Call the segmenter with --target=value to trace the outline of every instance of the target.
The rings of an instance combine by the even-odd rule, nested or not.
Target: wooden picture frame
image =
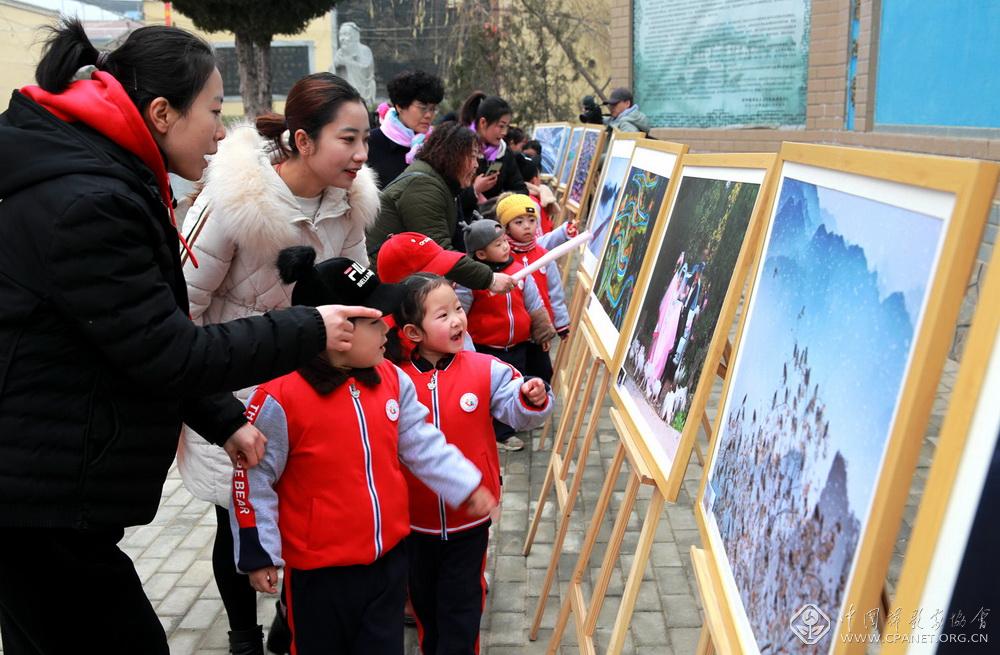
[[[582,126],[574,125],[571,132],[563,161],[556,179],[557,183],[557,189],[559,193],[566,193],[568,190],[568,185],[579,154],[579,149],[585,128]]]
[[[625,133],[613,132],[610,138],[593,201],[589,209],[586,227],[594,237],[581,252],[579,271],[586,274],[591,281],[596,271],[607,236],[607,229],[622,191],[636,144],[645,137],[640,133]]]
[[[997,450],[1000,423],[1000,249],[994,249],[949,404],[909,542],[890,615],[901,619],[885,629],[895,638],[884,645],[881,653],[933,653],[938,645],[934,638],[964,634],[966,648],[985,649],[980,635],[996,636],[996,616],[987,616],[998,598],[996,554],[996,531],[992,508],[1000,475]],[[972,586],[980,586],[974,592],[978,599],[969,606],[965,597]],[[859,612],[858,621],[868,620]]]
[[[593,180],[596,168],[602,154],[605,137],[605,129],[601,127],[584,127],[576,163],[568,185],[564,208],[575,216],[579,215]]]
[[[779,153],[768,224],[742,315],[695,511],[706,554],[696,577],[713,583],[703,592],[706,612],[722,612],[705,619],[713,642],[732,645],[737,652],[756,652],[763,637],[769,650],[795,648],[809,652],[863,653],[864,642],[850,643],[844,609],[877,607],[935,392],[997,180],[998,166],[987,162],[839,147],[784,143]],[[740,588],[720,528],[721,524],[739,544],[737,567],[745,581]],[[908,316],[914,315],[911,324],[884,322],[876,332],[859,321]],[[879,357],[856,367],[860,354],[877,337]],[[796,439],[808,437],[823,447],[795,449]],[[775,382],[750,388],[753,376]],[[731,436],[749,423],[748,439]],[[826,596],[796,607],[801,597]],[[752,579],[766,574],[767,583],[754,586]],[[753,593],[750,611],[741,592]],[[792,392],[779,399],[780,387]],[[842,322],[856,321],[845,331]]]
[[[538,123],[534,128],[532,138],[539,141],[542,145],[540,177],[543,182],[550,180],[558,174],[564,161],[571,131],[571,124],[567,122]]]
[[[650,271],[630,308],[613,364],[616,380],[610,389],[624,428],[629,431],[667,501],[676,502],[718,371],[724,370],[723,357],[748,274],[755,266],[760,238],[767,221],[766,210],[774,179],[770,174],[776,158],[771,154],[687,154],[681,159],[678,183],[660,240],[646,256]],[[686,385],[663,393],[668,381],[688,380]],[[670,260],[686,261],[673,267]],[[690,378],[682,371],[690,369]],[[673,292],[673,302],[666,297]]]
[[[602,359],[610,363],[617,350],[620,333],[636,288],[644,286],[645,278],[651,271],[644,257],[651,244],[658,244],[675,189],[681,158],[687,151],[687,145],[646,139],[637,142],[632,155],[625,183],[619,196],[609,232],[609,237],[592,280],[591,290],[584,317],[594,334]],[[645,211],[639,204],[650,205]]]

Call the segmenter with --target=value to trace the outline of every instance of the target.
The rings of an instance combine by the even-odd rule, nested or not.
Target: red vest
[[[444,370],[421,372],[410,360],[402,365],[404,372],[413,380],[419,401],[430,410],[428,420],[443,432],[448,442],[459,448],[465,457],[478,467],[483,476],[482,483],[496,498],[500,498],[500,467],[491,414],[491,367],[495,357],[468,351],[460,351]],[[489,517],[473,517],[461,509],[448,508],[442,499],[407,470],[403,470],[409,490],[410,526],[414,531],[440,535],[446,540],[448,533],[467,529],[485,522]]]
[[[493,295],[489,290],[473,290],[473,304],[468,316],[468,331],[474,343],[497,348],[504,348],[529,341],[531,337],[531,320],[525,305],[522,280],[510,293]],[[523,267],[515,260],[500,272],[511,275]]]
[[[376,368],[383,381],[374,389],[351,380],[324,397],[319,394],[296,372],[261,385],[250,400],[250,407],[262,392],[271,395],[284,409],[288,423],[289,455],[284,472],[275,486],[279,499],[279,523],[283,556],[288,566],[303,569],[372,563],[399,543],[409,532],[407,487],[398,455],[399,379],[397,369],[386,360]]]
[[[539,236],[551,232],[554,227],[553,222],[549,213],[546,208],[542,205],[539,197],[531,195],[531,198],[539,208],[539,213],[538,232]]]
[[[549,294],[547,271],[548,266],[558,265],[553,262],[531,273],[540,296],[553,323],[555,326],[555,316],[553,311]],[[549,251],[544,248],[537,245],[529,251],[525,252],[512,252],[516,262],[525,268],[530,264],[536,261]]]

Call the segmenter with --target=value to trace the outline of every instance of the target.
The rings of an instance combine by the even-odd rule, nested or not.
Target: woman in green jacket
[[[377,253],[382,244],[392,235],[404,232],[416,232],[429,237],[446,250],[459,250],[453,241],[459,221],[458,197],[462,189],[470,186],[478,166],[479,147],[476,135],[468,128],[452,121],[439,125],[425,142],[413,163],[398,177],[381,192],[381,211],[367,234],[370,262],[377,263]],[[496,293],[505,293],[513,287],[513,280],[506,274],[493,272],[487,265],[464,256],[445,276],[449,279],[471,289],[489,289]]]

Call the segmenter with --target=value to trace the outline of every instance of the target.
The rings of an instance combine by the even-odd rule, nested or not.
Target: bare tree
[[[517,0],[519,5],[541,26],[555,44],[557,44],[576,73],[585,80],[602,101],[608,100],[604,93],[607,83],[601,84],[592,74],[593,60],[583,60],[574,46],[575,43],[589,43],[600,48],[601,42],[608,42],[607,23],[603,23],[603,35],[600,22],[587,20],[581,11],[569,11],[562,0]],[[598,36],[597,43],[591,38],[581,38],[581,32],[588,32],[590,37]]]
[[[473,90],[479,89],[502,96],[512,104],[515,123],[527,124],[550,120],[564,120],[577,114],[573,89],[580,90],[580,79],[603,99],[607,82],[598,83],[599,70],[594,59],[578,52],[572,43],[585,43],[596,50],[606,49],[609,38],[607,22],[594,12],[590,13],[570,4],[582,0],[512,0],[502,10],[485,1],[468,1],[463,7],[456,26],[456,50],[447,73],[449,104],[456,106]]]

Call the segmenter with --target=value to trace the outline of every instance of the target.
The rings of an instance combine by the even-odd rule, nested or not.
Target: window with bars
[[[309,45],[290,45],[271,43],[271,77],[272,95],[277,96],[287,95],[294,83],[311,72]],[[239,76],[235,47],[230,44],[214,46],[220,71],[223,78],[225,97],[240,97]]]

